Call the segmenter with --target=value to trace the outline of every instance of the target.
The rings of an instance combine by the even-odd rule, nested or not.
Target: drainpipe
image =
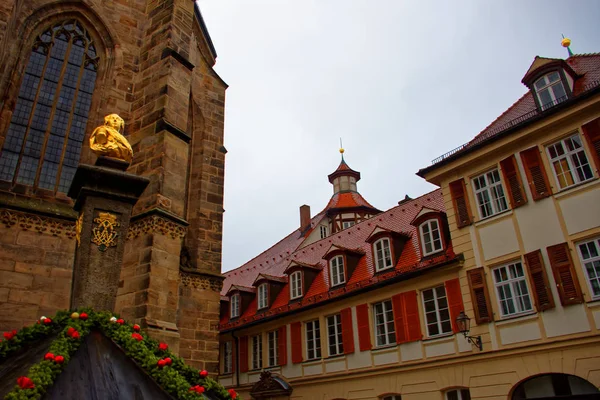
[[[236,374],[236,388],[239,388],[240,384],[240,373],[239,352],[239,340],[237,336],[235,336],[235,331],[232,331],[231,334],[234,339],[235,353],[235,358],[236,364],[235,362],[236,368],[235,372]]]

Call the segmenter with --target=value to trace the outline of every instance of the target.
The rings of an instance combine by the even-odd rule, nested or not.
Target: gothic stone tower
[[[129,172],[150,178],[150,183],[134,209],[121,272],[116,311],[144,326],[154,337],[166,341],[194,366],[215,370],[218,358],[217,326],[222,279],[220,271],[225,147],[223,141],[225,84],[212,68],[217,55],[199,10],[193,0],[2,0],[0,8],[0,188],[0,330],[14,329],[33,322],[41,315],[68,308],[75,243],[74,230],[76,215],[66,194],[78,163],[94,164],[95,160],[87,142],[92,129],[102,124],[104,115],[116,113],[125,119],[125,133],[135,152]]]

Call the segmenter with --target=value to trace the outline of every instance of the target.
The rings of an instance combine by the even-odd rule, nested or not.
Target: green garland
[[[52,324],[38,323],[30,327],[23,328],[11,339],[0,342],[0,362],[5,360],[12,354],[28,345],[53,334],[59,334],[50,346],[49,353],[65,358],[61,364],[53,360],[43,360],[29,368],[27,376],[33,382],[34,388],[24,389],[18,385],[6,396],[4,400],[27,400],[40,399],[52,385],[91,330],[98,329],[115,343],[166,391],[177,399],[188,400],[197,400],[203,397],[190,389],[197,385],[215,394],[219,399],[232,400],[232,394],[216,381],[207,377],[201,377],[199,371],[185,364],[182,359],[175,355],[169,350],[160,350],[158,341],[149,338],[145,333],[135,331],[132,324],[126,323],[121,324],[114,322],[113,314],[106,312],[95,312],[90,309],[78,309],[77,313],[87,313],[87,319],[71,318],[71,312],[61,311],[51,318]],[[171,365],[160,367],[157,362],[168,357],[172,360]],[[79,333],[80,338],[74,338],[68,333],[74,329]],[[138,340],[131,335],[138,332],[144,340]],[[236,399],[240,399],[236,392]]]

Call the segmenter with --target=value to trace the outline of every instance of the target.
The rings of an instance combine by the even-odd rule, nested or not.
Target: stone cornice
[[[204,274],[200,272],[188,272],[180,270],[180,276],[181,284],[185,287],[191,287],[195,289],[211,290],[219,293],[222,289],[224,277],[212,275],[213,274]]]
[[[7,227],[11,227],[16,226],[24,230],[29,230],[49,235],[65,237],[69,239],[74,239],[76,234],[75,229],[75,221],[71,221],[23,212],[2,208],[0,210],[0,222]]]
[[[184,237],[187,231],[187,227],[180,223],[175,221],[171,218],[167,217],[161,213],[148,213],[140,218],[132,218],[132,219],[127,236],[127,241],[135,238],[142,234],[153,233],[158,233],[167,236],[169,236],[174,239],[180,239]]]

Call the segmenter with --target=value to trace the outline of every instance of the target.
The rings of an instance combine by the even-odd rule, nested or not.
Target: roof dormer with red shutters
[[[308,290],[316,277],[323,268],[321,264],[310,264],[298,261],[292,261],[284,271],[284,274],[288,275],[289,289],[290,293],[289,300],[290,303],[300,301],[304,295]]]
[[[528,71],[522,79],[522,83],[526,85],[532,92],[538,111],[544,111],[568,99],[572,96],[575,80],[579,77],[566,60],[560,59],[547,58],[536,56]]]
[[[257,312],[267,311],[271,305],[272,305],[282,289],[287,283],[287,277],[283,276],[274,276],[263,273],[259,273],[254,282],[253,285],[256,289]]]
[[[449,228],[446,213],[438,210],[422,207],[410,224],[417,228],[419,246],[421,253],[422,259],[429,257],[446,250],[449,244],[450,240]]]
[[[363,250],[359,249],[352,249],[334,245],[332,245],[322,258],[328,262],[329,288],[333,289],[344,286],[350,279],[359,261],[365,254]]]
[[[372,250],[373,261],[375,269],[375,273],[377,273],[393,269],[397,264],[405,244],[407,240],[409,240],[411,236],[407,233],[396,232],[379,226],[376,226],[365,241],[371,244]]]

